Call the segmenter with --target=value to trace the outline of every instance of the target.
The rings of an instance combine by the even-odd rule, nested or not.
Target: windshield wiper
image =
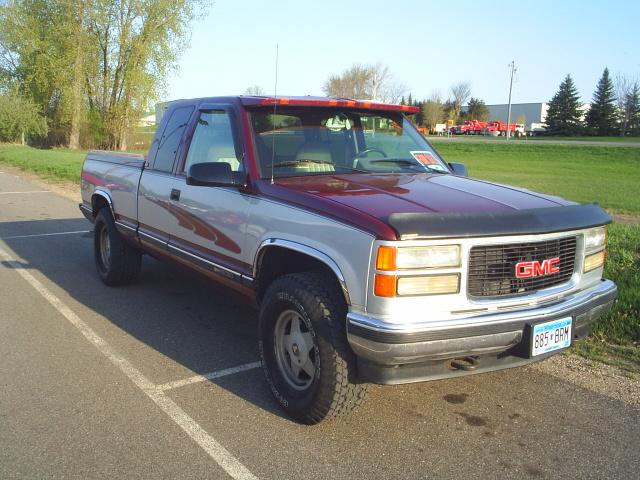
[[[416,161],[405,159],[383,158],[385,159],[370,160],[371,163],[393,163],[401,165],[419,166],[422,165],[416,162]]]
[[[330,161],[319,160],[307,159],[300,159],[298,160],[290,160],[277,162],[273,164],[273,168],[286,167],[291,166],[295,166],[300,164],[309,163],[317,164],[336,165]]]
[[[371,160],[371,163],[392,163],[403,166],[414,167],[418,167],[426,169],[430,173],[445,174],[449,172],[433,168],[413,160],[406,159],[402,159],[384,158],[386,159]]]

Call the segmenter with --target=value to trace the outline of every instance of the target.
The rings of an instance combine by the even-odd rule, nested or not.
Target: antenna
[[[274,128],[275,126],[275,118],[277,106],[277,93],[278,71],[278,62],[279,46],[277,43],[276,48],[275,71],[274,98],[273,121],[272,121]],[[272,135],[272,147],[271,170],[271,184],[274,184],[274,172],[275,152],[275,127]]]
[[[506,141],[508,141],[510,137],[511,110],[512,106],[511,102],[512,96],[512,90],[514,75],[517,71],[517,69],[515,65],[515,61],[511,61],[508,66],[510,69],[510,85],[509,89],[508,110],[508,117],[506,135]]]

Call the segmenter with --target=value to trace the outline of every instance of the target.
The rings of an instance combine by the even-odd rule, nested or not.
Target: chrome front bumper
[[[610,309],[617,295],[617,287],[612,281],[602,280],[598,285],[562,298],[554,302],[525,309],[465,317],[453,321],[430,319],[420,323],[405,324],[384,322],[376,318],[352,312],[347,315],[347,337],[354,352],[368,363],[384,366],[413,364],[471,356],[494,355],[511,350],[527,341],[527,332],[531,325],[563,317],[573,317],[574,339],[582,338],[588,333],[590,325],[599,317]]]

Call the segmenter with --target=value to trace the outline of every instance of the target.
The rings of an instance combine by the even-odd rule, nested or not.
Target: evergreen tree
[[[484,101],[479,99],[472,97],[469,101],[467,109],[466,116],[469,120],[477,120],[483,122],[488,121],[490,113]]]
[[[629,114],[629,119],[628,128],[632,135],[640,135],[640,85],[636,82],[633,86],[631,90],[627,95],[626,101]]]
[[[582,132],[582,126],[580,110],[580,97],[569,73],[562,82],[557,92],[549,103],[549,107],[546,118],[547,132],[552,135],[575,135]]]
[[[614,88],[612,80],[610,78],[608,68],[605,68],[601,78],[598,83],[594,93],[592,103],[586,117],[586,123],[591,133],[601,136],[605,136],[614,134],[616,129],[616,112]]]
[[[412,106],[413,106],[414,103],[413,102],[412,94],[410,92],[408,97],[407,104],[407,105]]]

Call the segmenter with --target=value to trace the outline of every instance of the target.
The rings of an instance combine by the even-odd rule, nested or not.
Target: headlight
[[[606,227],[598,227],[588,230],[585,234],[585,251],[591,251],[603,247],[606,243]]]
[[[416,269],[425,268],[437,268],[460,267],[460,245],[444,245],[442,246],[399,247],[382,246],[378,248],[376,266],[378,270]]]
[[[397,261],[397,268],[402,269],[431,268],[459,267],[460,263],[460,248],[457,244],[447,246],[408,247],[398,248]]]

